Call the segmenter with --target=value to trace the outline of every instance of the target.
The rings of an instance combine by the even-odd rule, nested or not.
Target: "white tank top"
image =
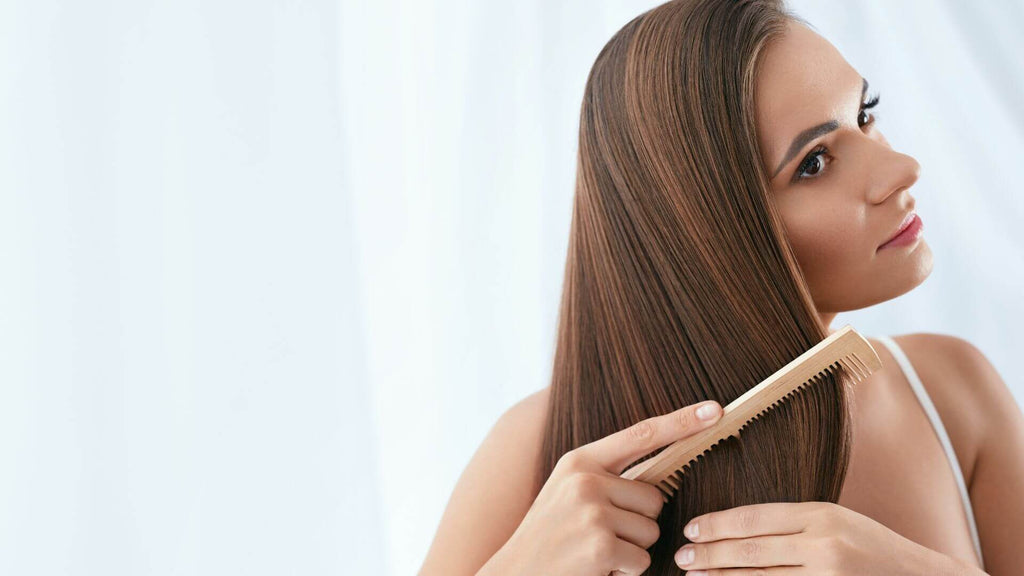
[[[931,423],[946,454],[959,490],[962,502],[965,510],[970,532],[979,561],[984,565],[979,537],[969,495],[960,465],[945,428],[930,398],[906,355],[896,342],[890,336],[876,336],[877,340],[883,342],[891,352],[910,384]]]

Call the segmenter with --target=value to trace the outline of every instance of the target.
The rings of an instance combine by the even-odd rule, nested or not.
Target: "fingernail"
[[[700,420],[710,420],[717,414],[718,410],[717,404],[716,402],[712,402],[702,406],[697,409],[696,414]]]
[[[687,576],[707,576],[707,573],[708,574],[706,570],[692,570],[686,572]]]
[[[684,535],[688,538],[693,539],[699,536],[699,524],[694,521],[687,525],[684,529]]]
[[[684,546],[676,555],[676,561],[678,565],[683,566],[690,564],[693,560],[694,556],[694,552],[693,548],[688,546]]]

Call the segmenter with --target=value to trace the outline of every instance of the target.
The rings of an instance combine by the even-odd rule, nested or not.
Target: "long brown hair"
[[[726,405],[829,334],[819,317],[771,196],[768,176],[762,164],[755,123],[754,88],[758,59],[768,43],[784,32],[787,19],[804,21],[787,10],[781,0],[674,0],[646,11],[622,27],[600,51],[587,79],[580,117],[577,175],[547,418],[535,495],[564,453],[646,419],[710,398]],[[703,513],[759,502],[837,501],[846,476],[850,443],[846,376],[836,375],[810,388],[745,428],[741,437],[724,440],[689,467],[678,492],[659,515],[661,538],[651,549],[650,575],[681,574],[671,557],[687,541],[681,529],[689,519]]]

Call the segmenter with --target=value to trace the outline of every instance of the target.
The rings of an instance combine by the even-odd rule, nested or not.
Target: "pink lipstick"
[[[904,222],[904,227],[892,238],[878,248],[879,251],[884,248],[905,246],[914,243],[919,237],[923,228],[923,223],[920,218],[916,213],[911,213],[908,218],[908,222]]]

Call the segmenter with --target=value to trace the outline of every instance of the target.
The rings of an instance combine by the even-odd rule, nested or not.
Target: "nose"
[[[875,162],[873,162],[872,178],[869,191],[871,201],[877,204],[883,204],[891,194],[910,188],[919,179],[921,168],[919,162],[912,156],[894,150],[885,144],[877,147]]]

